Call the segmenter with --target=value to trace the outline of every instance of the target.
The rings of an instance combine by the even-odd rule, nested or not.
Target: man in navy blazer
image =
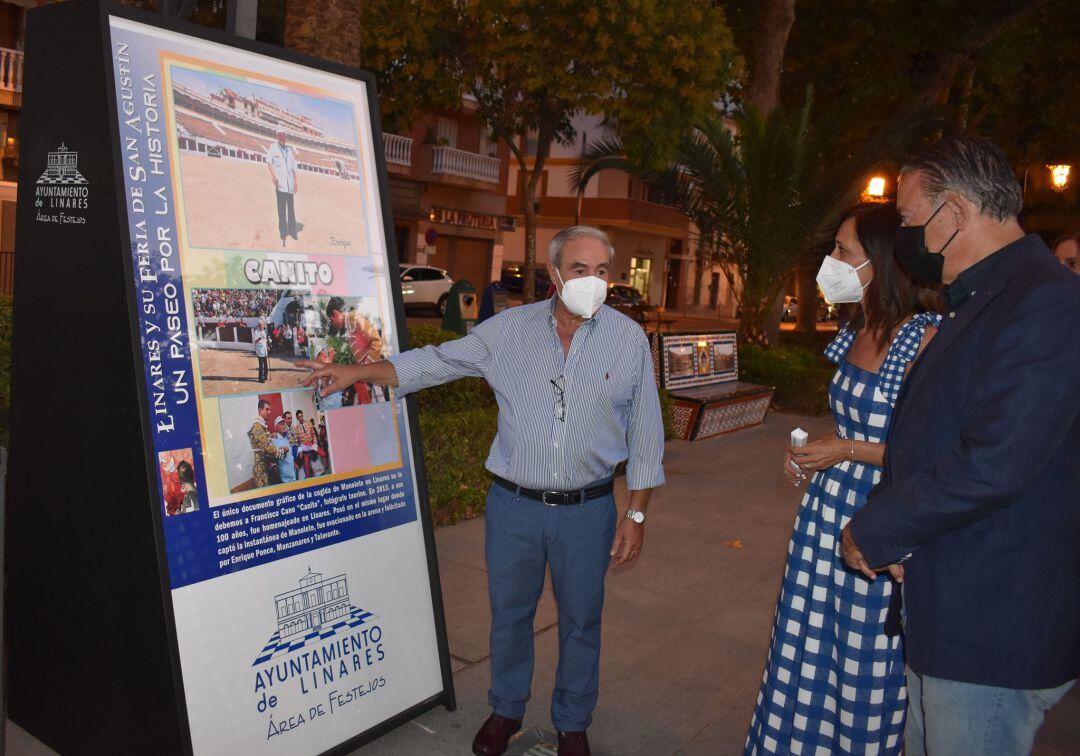
[[[907,754],[1028,754],[1046,711],[1070,689],[1080,670],[1080,279],[1060,265],[1037,235],[1025,235],[1016,219],[1022,204],[1020,187],[1002,150],[982,140],[959,137],[940,141],[903,169],[898,190],[898,258],[917,278],[942,280],[948,312],[938,334],[912,369],[897,404],[888,442],[885,477],[843,532],[842,546],[846,563],[869,577],[886,568],[903,583],[909,705],[904,745]]]

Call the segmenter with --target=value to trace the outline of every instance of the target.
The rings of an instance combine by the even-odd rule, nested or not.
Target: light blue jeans
[[[1025,756],[1031,752],[1037,731],[1044,721],[1045,713],[1057,703],[1077,681],[1071,681],[1053,689],[1027,690],[996,687],[953,681],[919,674],[909,667],[907,671],[908,707],[904,741],[905,756],[950,756],[968,753],[983,756]]]

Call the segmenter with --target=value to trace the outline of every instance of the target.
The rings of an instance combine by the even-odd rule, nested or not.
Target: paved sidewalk
[[[706,441],[669,443],[665,463],[668,482],[654,497],[644,550],[637,562],[609,573],[604,621],[600,703],[589,735],[597,756],[738,754],[741,747],[761,676],[789,536],[800,494],[779,475],[780,455],[791,429],[799,424],[814,435],[829,431],[830,420],[770,414],[765,426]],[[484,522],[480,519],[436,531],[458,702],[457,713],[434,709],[357,752],[366,756],[469,754],[472,735],[487,714],[489,614],[483,553]],[[523,754],[536,740],[536,727],[550,739],[549,705],[557,656],[557,631],[554,599],[547,589],[536,618],[536,669],[525,734],[514,743],[511,754]],[[1050,714],[1035,751],[1036,755],[1080,754],[1080,692],[1074,691]],[[52,753],[11,724],[7,754],[33,756]],[[620,507],[626,503],[625,485],[619,485]]]
[[[830,431],[832,421],[773,414],[762,427],[707,441],[669,443],[665,461],[668,483],[654,494],[644,551],[637,562],[609,573],[604,621],[600,703],[589,735],[596,755],[740,754],[762,672],[789,537],[800,495],[779,474],[781,452],[791,429],[800,425],[814,435]],[[459,711],[433,710],[358,752],[365,754],[468,754],[475,729],[487,715],[489,609],[487,603],[482,519],[438,530],[438,547]],[[532,731],[538,728],[550,737],[549,705],[557,656],[557,631],[554,599],[547,589],[536,618],[536,664],[531,705],[526,715],[525,734],[512,746],[511,754],[523,754],[536,739]],[[1080,754],[1080,693],[1074,691],[1055,709],[1043,729],[1036,755]],[[618,490],[620,506],[626,505],[624,484]]]

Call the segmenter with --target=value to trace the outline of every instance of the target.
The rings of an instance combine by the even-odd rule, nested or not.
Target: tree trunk
[[[754,106],[763,116],[769,113],[778,105],[784,54],[790,31],[795,19],[795,0],[763,0],[759,5],[758,17],[755,26],[752,43],[753,49],[752,77],[745,101]]]
[[[354,67],[362,67],[361,9],[363,0],[286,0],[286,8],[284,41],[287,48],[310,55]]]
[[[816,276],[816,269],[810,265],[801,265],[796,268],[796,289],[799,302],[797,310],[796,332],[810,334],[816,333],[818,304]]]
[[[531,175],[522,175],[522,207],[524,219],[525,249],[525,257],[523,275],[523,302],[527,304],[535,301],[536,287],[536,237],[537,215],[535,207],[535,182],[531,179],[535,172],[535,168]]]
[[[959,102],[959,108],[957,118],[957,129],[962,133],[967,131],[971,108],[972,90],[977,67],[977,63],[973,60],[966,70],[960,83]]]
[[[692,302],[694,306],[699,305],[700,301],[701,288],[704,275],[706,269],[705,265],[705,261],[701,259],[695,260],[694,282],[693,287]]]
[[[767,299],[751,301],[747,300],[741,310],[738,332],[738,339],[740,343],[747,343],[754,344],[766,349],[776,345],[779,339],[781,317],[782,313],[783,298],[781,293],[777,298],[771,300]]]
[[[767,349],[777,343],[780,330],[780,321],[783,308],[784,280],[771,280],[751,268],[747,273],[740,302],[740,318],[738,332],[739,342],[755,344]]]
[[[752,38],[752,75],[746,98],[747,103],[765,117],[776,108],[779,102],[784,55],[789,35],[795,19],[795,0],[763,0],[758,5],[759,9]],[[783,290],[777,291],[777,284],[767,280],[753,281],[757,277],[752,269],[744,281],[739,332],[739,339],[768,348],[777,342],[782,311]]]
[[[943,103],[948,87],[954,80],[962,65],[975,53],[995,40],[1025,17],[1047,5],[1052,0],[1028,0],[1017,5],[1012,4],[999,15],[985,18],[966,31],[952,51],[939,55],[930,67],[918,96],[918,101],[924,104]]]
[[[550,153],[555,130],[541,126],[537,133],[536,152],[531,171],[526,168],[524,156],[519,157],[519,167],[523,189],[522,193],[525,240],[525,282],[523,290],[523,302],[527,304],[535,301],[536,237],[537,220],[536,201],[537,188],[542,177],[543,168]]]
[[[765,324],[765,331],[768,347],[775,346],[779,343],[780,326],[783,309],[783,291],[781,290],[773,300],[772,306],[768,309]]]

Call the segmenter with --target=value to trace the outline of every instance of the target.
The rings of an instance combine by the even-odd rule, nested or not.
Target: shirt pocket
[[[620,414],[626,411],[631,402],[635,385],[632,374],[628,371],[624,371],[620,374],[613,370],[605,371],[601,377],[612,407],[616,414]]]

